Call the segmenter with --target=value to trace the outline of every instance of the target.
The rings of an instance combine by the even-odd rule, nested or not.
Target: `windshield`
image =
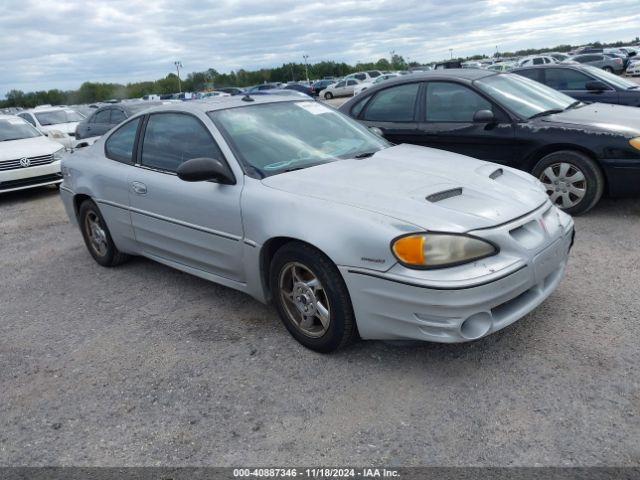
[[[583,66],[589,73],[597,78],[602,80],[621,89],[638,88],[638,84],[633,82],[629,80],[611,73],[605,71],[599,68],[591,66]]]
[[[0,141],[7,141],[16,140],[41,136],[41,133],[21,118],[6,118],[0,119]]]
[[[211,112],[209,114],[219,128],[223,131],[242,161],[258,171],[265,177],[293,169],[305,168],[342,159],[351,158],[380,150],[391,146],[388,142],[342,114],[321,104],[312,101],[283,102],[249,106]]]
[[[533,80],[514,74],[500,74],[483,78],[474,82],[479,89],[520,116],[527,118],[547,111],[564,110],[575,103],[575,99],[559,92]]]
[[[84,116],[73,110],[68,109],[54,110],[34,113],[40,125],[45,126],[65,123],[78,122],[83,121]]]

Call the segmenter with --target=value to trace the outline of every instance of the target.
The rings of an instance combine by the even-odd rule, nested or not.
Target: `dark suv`
[[[80,122],[76,128],[76,139],[79,140],[93,137],[102,136],[112,128],[131,116],[145,109],[162,104],[162,102],[147,101],[141,102],[122,103],[113,105],[103,106],[95,110],[92,115]]]

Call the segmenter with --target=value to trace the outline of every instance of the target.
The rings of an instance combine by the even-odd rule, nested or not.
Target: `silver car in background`
[[[518,170],[435,149],[406,145],[395,146],[338,112],[314,101],[279,96],[245,96],[161,106],[130,118],[93,145],[64,159],[61,195],[69,218],[79,226],[90,254],[102,266],[115,266],[131,255],[141,255],[192,274],[244,292],[261,301],[274,303],[288,331],[306,347],[326,353],[345,345],[359,334],[363,339],[415,339],[442,342],[461,342],[478,339],[513,323],[548,298],[562,279],[573,238],[573,220],[550,203],[543,186],[533,177]]]

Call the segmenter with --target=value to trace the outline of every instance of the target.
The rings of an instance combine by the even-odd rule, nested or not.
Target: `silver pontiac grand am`
[[[89,252],[100,265],[110,267],[125,261],[129,255],[141,255],[186,272],[244,292],[264,303],[273,301],[288,331],[304,346],[320,352],[334,351],[359,335],[363,339],[415,339],[439,342],[461,342],[479,339],[514,322],[539,305],[555,290],[564,273],[575,229],[571,218],[551,204],[539,180],[518,170],[435,149],[392,144],[340,113],[312,100],[274,96],[234,97],[160,106],[126,120],[93,145],[63,159],[61,195],[71,221],[78,224]]]

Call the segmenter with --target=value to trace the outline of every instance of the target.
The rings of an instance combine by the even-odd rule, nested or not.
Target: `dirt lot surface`
[[[640,461],[640,296],[640,200],[605,200],[587,216],[576,218],[578,235],[566,279],[545,304],[516,324],[481,341],[462,345],[361,343],[328,357],[305,350],[289,336],[272,309],[245,295],[140,258],[113,270],[99,267],[87,253],[79,232],[68,223],[56,191],[47,188],[1,196],[0,206],[0,465],[291,465],[381,465],[637,465]]]

